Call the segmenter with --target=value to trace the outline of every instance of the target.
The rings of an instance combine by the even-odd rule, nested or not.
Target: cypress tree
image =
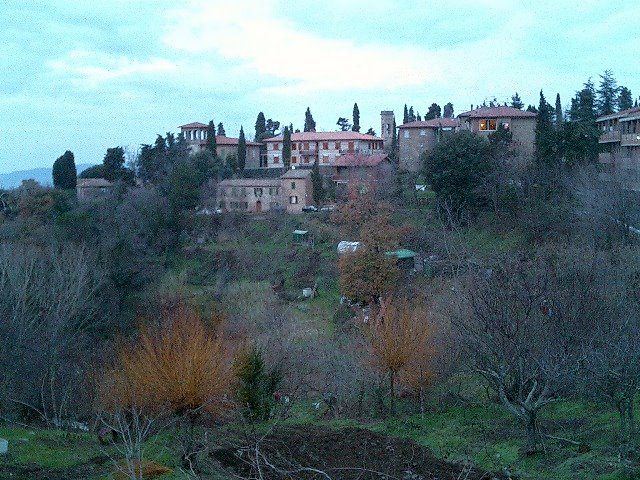
[[[405,124],[409,122],[409,116],[408,111],[407,104],[405,104],[404,107],[403,124]]]
[[[443,117],[446,118],[453,118],[454,116],[454,108],[452,103],[448,102],[443,108]]]
[[[313,200],[316,205],[320,204],[324,200],[325,192],[323,183],[323,179],[320,173],[318,160],[316,157],[312,170],[311,178],[313,191]]]
[[[436,103],[432,103],[432,104],[429,108],[427,113],[424,118],[426,120],[434,119],[436,118],[440,118],[441,116],[441,107]]]
[[[316,123],[314,120],[309,107],[307,107],[307,109],[305,113],[304,132],[315,132],[316,130]]]
[[[357,103],[354,103],[353,112],[353,120],[352,131],[356,132],[360,132],[360,116],[359,109]]]
[[[124,150],[122,147],[108,148],[103,161],[103,166],[104,178],[110,181],[113,181],[121,178],[123,173],[125,160],[124,155]]]
[[[561,102],[559,93],[557,93],[555,105],[555,124],[556,130],[559,130],[562,126],[563,120],[563,116]]]
[[[220,122],[217,127],[217,135],[220,136],[226,136],[226,133],[222,122]]]
[[[64,189],[75,189],[77,182],[77,173],[75,164],[74,155],[71,151],[68,150],[54,162],[52,170],[53,184],[55,188]]]
[[[389,155],[389,159],[394,163],[398,164],[398,136],[396,133],[396,123],[394,117],[393,123],[392,136],[392,140]]]
[[[552,165],[556,163],[556,137],[552,122],[553,114],[553,109],[547,102],[541,89],[535,131],[536,160],[541,164]]]
[[[212,154],[215,158],[217,155],[216,132],[214,121],[210,120],[207,130],[207,136],[206,147]]]
[[[241,126],[238,143],[237,160],[237,164],[238,168],[241,172],[245,170],[246,160],[247,151],[245,133],[244,135],[243,127]]]
[[[255,127],[255,138],[254,136],[255,141],[263,141],[263,135],[266,131],[266,120],[263,112],[259,112],[256,120]]]
[[[291,131],[286,125],[283,132],[283,139],[282,156],[283,164],[285,171],[289,169],[290,165],[291,157]]]

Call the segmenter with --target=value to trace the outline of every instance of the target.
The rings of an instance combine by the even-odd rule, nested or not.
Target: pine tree
[[[569,110],[569,117],[570,121],[566,122],[563,129],[563,154],[566,164],[570,166],[580,164],[597,161],[599,148],[598,140],[599,134],[596,122],[597,115],[595,101],[596,94],[594,86],[590,79],[584,85],[583,89],[578,92],[571,101],[571,106]]]
[[[559,93],[557,93],[555,104],[555,124],[556,130],[558,130],[562,127],[563,119],[562,109],[560,97]]]
[[[291,158],[291,132],[288,127],[285,126],[283,134],[283,139],[282,156],[283,164],[285,171],[289,169]]]
[[[207,136],[206,147],[211,153],[215,158],[217,155],[216,131],[215,125],[213,120],[210,120],[207,130]]]
[[[345,117],[339,117],[338,121],[336,123],[340,128],[341,131],[347,131],[351,130],[351,125]]]
[[[255,134],[254,141],[263,141],[263,135],[266,131],[266,122],[265,117],[263,112],[259,112],[256,120],[255,127]]]
[[[407,104],[405,104],[404,107],[403,124],[405,124],[409,122],[409,117]]]
[[[238,168],[241,172],[245,170],[246,162],[247,151],[245,133],[244,135],[243,127],[241,126],[238,143],[237,160]]]
[[[550,166],[555,165],[557,159],[556,154],[557,148],[557,138],[553,126],[553,108],[547,103],[542,91],[540,91],[540,99],[536,121],[535,134],[536,159],[540,164],[544,164]]]
[[[443,108],[443,117],[446,118],[453,118],[454,116],[454,108],[452,103],[448,102]]]
[[[441,108],[438,104],[434,103],[432,103],[432,104],[429,108],[427,113],[424,118],[426,119],[424,120],[429,120],[442,117],[441,116]]]
[[[60,189],[75,189],[77,182],[77,173],[75,164],[74,155],[72,152],[68,150],[54,162],[52,170],[53,182],[54,187]]]
[[[627,87],[621,86],[619,90],[618,103],[618,111],[621,111],[633,108],[633,100],[631,91]]]
[[[376,134],[375,130],[371,127],[370,126],[366,133],[367,135],[376,136]]]
[[[324,200],[325,196],[325,191],[323,183],[323,179],[320,173],[318,160],[316,157],[312,170],[311,179],[313,191],[313,199],[315,204],[318,205]]]
[[[353,112],[353,124],[351,130],[355,132],[360,132],[360,116],[359,109],[357,103],[354,103]]]
[[[222,122],[220,122],[217,127],[217,135],[220,136],[226,136],[226,133]]]
[[[511,98],[511,107],[520,109],[524,108],[524,104],[521,99],[517,91]]]
[[[416,121],[416,117],[415,115],[413,106],[412,105],[409,109],[408,116],[408,121],[411,122]]]
[[[597,101],[596,103],[598,111],[598,115],[608,115],[615,112],[616,108],[619,91],[616,81],[611,70],[605,70],[605,72],[600,76],[601,80],[599,89],[597,91]]]
[[[314,120],[309,107],[307,107],[307,109],[305,113],[304,132],[315,132],[316,130],[316,123]]]

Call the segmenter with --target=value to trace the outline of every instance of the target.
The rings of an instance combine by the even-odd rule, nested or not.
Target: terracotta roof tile
[[[457,117],[486,118],[525,117],[536,117],[536,113],[524,111],[513,107],[500,106],[502,107],[482,107],[466,112],[460,113]]]
[[[230,179],[224,180],[219,183],[219,186],[226,187],[280,187],[280,179],[278,178],[263,179],[249,178],[243,178],[241,179]]]
[[[597,118],[596,121],[602,121],[619,118],[625,117],[632,114],[636,113],[640,113],[640,107],[634,107],[629,109],[628,109],[611,114],[602,116]]]
[[[371,140],[382,141],[383,138],[351,131],[339,131],[335,132],[300,132],[291,134],[291,139],[293,142],[308,141],[330,141],[335,140],[339,141],[354,140]],[[283,135],[276,136],[266,139],[265,142],[283,142]]]
[[[374,154],[370,155],[362,154],[345,154],[336,158],[334,162],[334,166],[341,167],[356,167],[360,166],[369,167],[374,167],[378,165],[388,158],[388,154]]]
[[[179,126],[178,128],[185,129],[207,128],[209,127],[207,126],[209,125],[198,122],[193,122],[191,123]]]
[[[312,175],[312,169],[291,169],[283,174],[280,178],[285,179],[304,179]]]
[[[424,121],[416,121],[407,123],[399,126],[399,128],[442,128],[440,127],[449,128],[454,128],[460,125],[459,119],[451,118],[437,118]]]

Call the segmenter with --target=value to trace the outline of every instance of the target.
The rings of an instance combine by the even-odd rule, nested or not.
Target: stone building
[[[386,151],[390,151],[393,140],[393,136],[396,132],[395,131],[395,116],[393,111],[381,111],[381,136],[383,140],[384,148]]]
[[[207,141],[207,133],[208,125],[197,122],[193,122],[179,127],[185,138],[191,153],[196,153],[205,149]],[[237,138],[216,135],[216,151],[218,156],[225,161],[229,155],[237,155],[239,139]],[[252,169],[260,167],[260,151],[261,143],[246,141],[247,151],[245,169]]]
[[[287,213],[301,213],[303,207],[309,205],[313,205],[313,189],[311,179],[312,170],[308,169],[291,169],[280,177],[282,188],[282,193]]]
[[[640,106],[608,115],[599,117],[596,121],[600,132],[599,141],[601,152],[598,157],[603,170],[600,176],[601,180],[617,182],[625,188],[633,190],[640,190]]]
[[[283,202],[281,181],[279,178],[263,179],[244,178],[242,179],[229,179],[219,182],[216,194],[216,206],[223,211],[232,211],[258,213],[280,208],[284,208]]]
[[[460,122],[460,128],[466,129],[483,136],[487,136],[497,130],[501,124],[510,131],[512,135],[512,143],[522,155],[533,156],[535,149],[535,136],[536,114],[511,107],[502,106],[500,107],[482,107],[457,115]]]
[[[395,176],[395,169],[385,152],[380,154],[367,155],[357,154],[345,154],[336,159],[334,163],[334,171],[331,175],[331,180],[336,183],[336,193],[341,194],[345,193],[349,186],[357,186],[362,185],[377,190],[393,187]]]
[[[383,153],[384,145],[382,138],[351,131],[339,131],[335,132],[300,132],[291,134],[291,167],[303,167],[311,168],[317,159],[321,168],[333,166],[337,158],[348,153],[370,154]],[[282,152],[283,142],[283,136],[279,135],[265,140],[267,157],[266,168],[283,168]]]
[[[440,140],[445,136],[459,129],[460,123],[458,119],[450,118],[437,118],[432,120],[410,122],[399,126],[398,131],[398,160],[400,169],[415,172],[419,171],[421,167],[420,157],[425,152],[431,151]]]
[[[76,190],[78,201],[87,201],[103,199],[111,193],[113,189],[113,183],[103,178],[77,178]]]

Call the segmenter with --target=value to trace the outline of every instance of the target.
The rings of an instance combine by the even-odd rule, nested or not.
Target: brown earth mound
[[[335,430],[319,427],[287,427],[274,430],[255,445],[214,451],[212,455],[224,466],[231,469],[241,478],[273,480],[310,480],[314,479],[335,480],[462,480],[480,480],[505,479],[502,475],[485,472],[467,466],[454,464],[438,459],[426,448],[410,440],[394,438],[366,430],[352,428]]]

